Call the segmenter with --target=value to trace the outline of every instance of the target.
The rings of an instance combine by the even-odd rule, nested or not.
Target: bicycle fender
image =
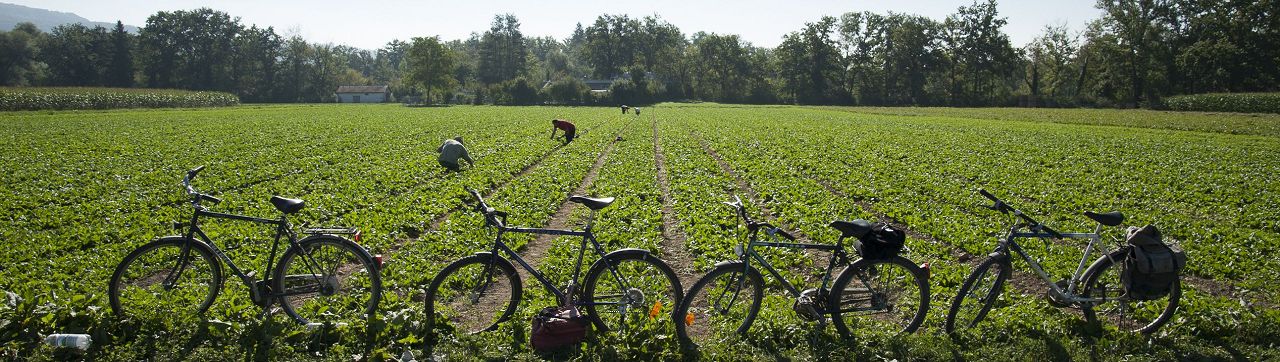
[[[609,253],[595,263],[599,263],[604,260],[624,256],[637,256],[643,259],[647,259],[652,258],[661,261],[648,250],[636,248],[628,248],[624,249],[620,249]]]
[[[718,268],[729,265],[737,264],[741,264],[743,263],[739,260],[726,260],[716,263],[713,267],[713,269]]]
[[[476,256],[490,258],[496,258],[496,262],[498,263],[499,267],[515,272],[516,270],[515,265],[511,261],[504,257],[500,255],[496,255],[491,252],[476,252],[471,256]]]
[[[1002,262],[1007,262],[1011,259],[1010,258],[1009,254],[1000,252],[993,252],[988,255],[988,257],[994,259],[999,260]]]
[[[372,254],[364,247],[346,238],[330,234],[314,234],[298,241],[298,245],[303,245],[314,240],[325,239],[335,239],[343,243],[353,247],[365,257],[371,260],[373,259]]]

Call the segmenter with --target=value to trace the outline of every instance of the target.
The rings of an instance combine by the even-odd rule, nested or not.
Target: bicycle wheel
[[[511,317],[519,301],[521,293],[521,281],[512,264],[504,258],[488,253],[483,253],[466,257],[452,263],[439,272],[428,287],[425,300],[428,323],[428,330],[434,330],[437,320],[447,321],[448,326],[441,326],[468,334],[472,334],[496,329],[498,324]]]
[[[346,239],[329,235],[317,235],[301,240],[297,247],[290,247],[281,258],[272,278],[274,282],[273,288],[284,311],[300,323],[319,323],[366,318],[375,312],[381,296],[380,276],[375,262],[362,247]]]
[[[174,236],[159,239],[136,249],[126,256],[116,268],[109,285],[109,300],[114,313],[121,317],[162,317],[167,319],[173,316],[187,316],[200,314],[206,311],[217,297],[222,283],[221,265],[205,243],[186,238]],[[184,257],[183,247],[188,246]]]
[[[1125,259],[1128,255],[1128,248],[1122,248],[1109,255],[1099,258],[1086,272],[1084,276],[1085,282],[1082,296],[1086,298],[1103,298],[1102,302],[1083,305],[1082,310],[1087,322],[1096,327],[1100,327],[1104,323],[1116,326],[1119,330],[1146,334],[1153,333],[1169,321],[1176,310],[1181,297],[1180,280],[1174,280],[1170,293],[1166,297],[1153,300],[1132,300],[1127,297],[1121,279],[1126,267]]]
[[[681,343],[687,348],[694,349],[736,335],[746,334],[760,309],[763,296],[763,279],[759,272],[753,268],[748,269],[743,262],[733,262],[720,265],[694,283],[685,298],[676,310],[676,330]]]
[[[651,328],[670,328],[670,315],[683,296],[683,291],[673,270],[664,262],[646,251],[613,253],[594,263],[585,276],[583,294],[587,299],[579,301],[579,305],[585,305],[587,311],[600,331]]]
[[[946,333],[952,333],[960,329],[967,329],[976,326],[988,313],[1000,295],[1004,282],[1011,276],[1011,265],[1008,257],[1004,255],[985,259],[965,280],[952,303],[945,324]]]
[[[929,304],[929,288],[927,272],[909,260],[899,256],[889,259],[870,260],[861,259],[848,266],[836,279],[827,306],[833,313],[833,323],[841,334],[846,337],[850,336],[850,326],[861,326],[904,333],[913,333],[924,320]]]

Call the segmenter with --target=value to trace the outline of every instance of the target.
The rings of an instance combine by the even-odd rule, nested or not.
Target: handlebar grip
[[[983,196],[995,202],[999,202],[1000,200],[990,193],[984,189],[979,189],[978,192]]]
[[[202,171],[205,167],[206,166],[202,165],[196,168],[189,171],[187,175],[188,180],[189,179],[194,179],[197,174]]]
[[[218,204],[222,202],[222,200],[216,197],[210,195],[204,194],[199,194],[199,197],[203,200],[208,201],[214,204]]]

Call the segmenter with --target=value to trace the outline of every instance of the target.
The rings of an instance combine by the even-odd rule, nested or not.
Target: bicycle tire
[[[1117,328],[1135,333],[1150,334],[1156,332],[1171,319],[1177,308],[1181,298],[1180,277],[1174,281],[1169,294],[1163,298],[1145,301],[1127,301],[1123,298],[1103,303],[1101,305],[1117,304],[1117,306],[1103,308],[1105,317],[1099,319],[1097,306],[1092,303],[1085,303],[1081,309],[1088,324],[1100,331],[1104,319],[1116,322]],[[1123,285],[1120,281],[1120,276],[1123,271],[1123,262],[1128,256],[1128,248],[1122,248],[1096,260],[1086,271],[1083,277],[1085,281],[1082,296],[1086,298],[1106,297],[1114,291],[1118,297],[1124,294]],[[1124,315],[1111,315],[1117,307],[1122,310],[1117,311],[1122,313],[1126,310],[1146,310],[1145,316],[1156,310],[1160,312],[1148,322],[1137,321],[1139,323],[1129,326],[1120,326],[1121,322],[1132,322],[1124,320]],[[1106,273],[1112,270],[1119,271],[1113,275]],[[1121,268],[1111,268],[1120,262]],[[1165,302],[1169,303],[1160,307]]]
[[[349,319],[364,319],[375,313],[381,297],[381,282],[377,264],[364,248],[347,239],[331,235],[315,235],[299,241],[297,246],[288,248],[281,258],[272,277],[272,292],[279,294],[276,299],[287,314],[300,323],[333,323]],[[321,267],[321,274],[317,275],[307,259],[302,257],[304,250],[308,251],[309,259]]]
[[[923,322],[928,311],[930,294],[928,272],[904,257],[897,256],[889,259],[860,259],[851,264],[840,273],[832,287],[831,294],[826,305],[832,312],[833,323],[841,335],[847,338],[851,335],[850,327],[857,321],[859,325],[880,321],[889,323],[890,328],[896,324],[899,328],[898,333],[914,333]],[[896,295],[888,287],[895,285],[905,288],[904,292]],[[869,280],[884,280],[890,282],[885,287],[877,286]],[[865,309],[871,313],[866,314],[856,313],[846,308]],[[898,273],[889,272],[895,267],[900,268]],[[869,320],[865,320],[860,316],[870,316]]]
[[[176,314],[202,314],[208,310],[219,294],[223,281],[221,264],[207,244],[200,241],[179,236],[171,236],[158,239],[135,249],[117,265],[108,286],[109,301],[114,313],[120,317],[142,317],[137,313],[150,308],[154,315],[170,318]],[[182,258],[182,247],[189,244],[192,258],[190,265],[182,266],[178,275],[180,280],[173,289],[161,286],[158,291],[153,287],[169,278],[167,272],[174,267],[164,268],[168,263],[175,263]],[[130,271],[138,263],[145,263],[141,266],[159,268],[155,270]],[[181,298],[172,302],[162,302],[155,300],[162,295]],[[141,286],[140,292],[150,290],[145,293],[135,293],[128,285]],[[134,276],[141,283],[128,283],[125,279],[134,280]],[[137,296],[139,300],[135,303],[130,296]]]
[[[521,297],[522,282],[514,267],[507,259],[488,253],[480,253],[454,261],[439,272],[428,287],[425,298],[425,307],[428,331],[434,331],[438,318],[449,322],[455,330],[460,329],[467,334],[474,334],[494,330],[501,323],[509,319],[513,315]],[[482,304],[479,300],[471,301],[456,299],[468,294],[460,291],[474,290],[480,286],[469,283],[483,281],[487,288],[493,286],[496,293],[490,294],[496,298],[486,299]],[[499,277],[491,280],[481,277],[486,268],[502,274],[498,275],[488,274],[492,277]],[[492,311],[468,312],[472,307],[483,309],[488,307],[501,308]],[[479,317],[489,315],[488,319]],[[500,305],[505,301],[505,306]]]
[[[629,322],[643,320],[645,316],[652,320],[662,322],[669,321],[669,317],[683,297],[683,290],[673,270],[663,261],[647,251],[636,249],[614,251],[594,263],[585,276],[583,295],[588,296],[585,307],[587,313],[599,330],[604,331],[627,328]],[[597,303],[615,303],[616,312],[599,308]],[[612,270],[617,270],[621,275],[621,280],[614,277]],[[663,313],[663,308],[670,308],[671,312]]]
[[[957,330],[971,328],[984,319],[1001,293],[1004,283],[1011,276],[1011,262],[1007,255],[997,254],[985,260],[977,266],[965,280],[953,301],[947,315],[944,328],[947,333],[953,333]],[[971,320],[961,325],[956,324],[957,315],[965,305],[964,300],[978,298],[975,302],[978,309]],[[978,293],[971,293],[980,280],[985,280],[992,267],[997,267],[995,278],[990,285],[990,287],[983,297],[979,298]]]
[[[762,275],[754,268],[749,268],[744,262],[734,261],[719,264],[704,276],[694,283],[674,313],[677,335],[682,345],[687,349],[696,349],[732,328],[731,335],[745,335],[760,311],[764,291]],[[733,289],[734,295],[729,296],[729,304],[734,304],[727,307],[711,307],[719,304],[730,290],[725,290],[714,298],[704,298],[703,292],[708,291],[707,297],[712,297],[715,292],[715,284],[723,277],[727,277],[721,285]],[[741,300],[742,304],[738,304],[741,290],[749,288],[749,300]],[[746,311],[734,310],[737,305],[746,306]],[[740,323],[733,322],[741,319]]]

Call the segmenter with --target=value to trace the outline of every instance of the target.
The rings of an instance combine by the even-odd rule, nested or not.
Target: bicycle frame
[[[243,221],[276,226],[276,234],[267,263],[262,275],[269,275],[276,261],[275,257],[279,251],[281,237],[286,236],[291,247],[301,248],[295,233],[290,229],[291,225],[283,215],[278,219],[269,219],[208,211],[197,204],[184,237],[188,240],[200,240],[210,247],[216,256],[230,268],[232,273],[238,277],[250,290],[251,297],[255,302],[264,301],[270,301],[266,297],[278,297],[296,294],[304,294],[308,291],[299,291],[295,293],[285,293],[281,291],[271,291],[270,295],[261,295],[261,290],[254,286],[259,280],[240,269],[233,260],[222,251],[199,227],[199,218],[206,217]],[[172,284],[183,272],[190,254],[190,241],[183,247],[176,271],[165,278],[166,285]],[[309,269],[316,270],[320,269],[308,253],[301,253]]]
[[[765,259],[753,248],[758,246],[767,247],[775,247],[795,249],[811,249],[831,251],[832,253],[828,261],[828,265],[824,274],[820,288],[826,289],[831,282],[831,273],[837,265],[848,263],[848,257],[841,245],[835,245],[800,243],[791,243],[771,241],[760,241],[754,233],[748,242],[744,251],[741,244],[734,248],[744,266],[744,274],[750,266],[750,261],[754,259],[775,278],[779,280],[786,290],[793,296],[799,298],[802,292],[789,282]],[[776,236],[772,237],[776,241]]]
[[[491,253],[496,263],[500,251],[512,259],[522,268],[540,282],[545,289],[553,293],[559,301],[580,306],[595,305],[615,305],[621,303],[597,303],[593,301],[585,302],[573,299],[574,290],[562,291],[546,276],[519,256],[516,252],[502,241],[503,234],[510,232],[517,233],[581,237],[575,268],[569,283],[570,286],[577,286],[588,240],[601,261],[605,259],[606,253],[591,231],[591,221],[582,231],[559,229],[512,227],[504,226],[497,227],[498,231]],[[613,276],[625,284],[614,265],[608,265]],[[491,268],[487,268],[482,276],[486,281],[491,275]],[[590,220],[594,219],[594,211]]]
[[[1102,302],[1113,298],[1084,298],[1079,296],[1077,287],[1082,281],[1083,273],[1089,264],[1092,253],[1096,248],[1104,256],[1109,256],[1112,250],[1102,243],[1100,233],[1102,225],[1098,225],[1092,233],[1060,233],[1061,239],[1084,239],[1088,241],[1075,272],[1069,277],[1065,290],[1057,284],[1049,274],[1015,241],[1019,238],[1039,238],[1045,240],[1056,237],[1056,235],[1044,232],[1021,231],[1029,226],[1022,223],[1016,223],[999,243],[994,252],[1008,256],[1011,251],[1022,257],[1040,279],[1065,300],[1077,304]]]
[[[223,262],[230,267],[232,273],[239,277],[246,285],[251,287],[257,281],[240,269],[231,258],[224,253],[200,228],[198,222],[201,217],[209,217],[221,219],[227,219],[272,225],[276,225],[276,234],[266,268],[263,275],[268,275],[274,263],[280,239],[284,235],[288,235],[289,245],[297,245],[296,237],[288,228],[289,224],[285,218],[277,219],[266,219],[241,215],[211,212],[198,207],[193,214],[187,231],[184,236],[189,240],[193,240],[198,235],[200,240],[206,243]],[[189,250],[184,248],[182,255],[186,256]]]

